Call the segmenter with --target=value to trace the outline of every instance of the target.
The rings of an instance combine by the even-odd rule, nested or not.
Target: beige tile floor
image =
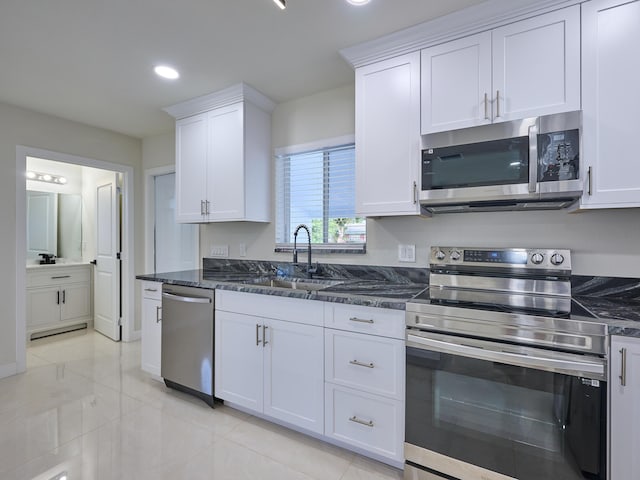
[[[0,380],[0,480],[56,480],[65,474],[68,480],[111,479],[191,479],[365,480],[401,479],[403,474],[398,470],[224,406],[212,410],[201,401],[169,389],[140,370],[140,343],[115,343],[92,331],[84,331],[31,342],[27,352],[28,373]]]

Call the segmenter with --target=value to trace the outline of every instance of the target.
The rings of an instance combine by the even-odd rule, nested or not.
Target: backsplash
[[[320,274],[314,274],[315,278],[359,279],[377,281],[384,281],[396,284],[427,284],[429,273],[427,268],[376,266],[368,265],[320,264]],[[302,277],[306,276],[305,270],[306,264],[302,263],[295,265],[290,262],[230,259],[205,258],[203,260],[203,274],[205,278],[222,272],[227,273],[255,273],[259,275],[272,275]]]

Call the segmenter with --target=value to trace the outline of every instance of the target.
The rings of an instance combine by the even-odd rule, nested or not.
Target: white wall
[[[0,376],[10,371],[17,361],[16,348],[16,285],[13,279],[15,274],[16,228],[16,184],[18,177],[16,170],[16,146],[20,145],[90,158],[102,161],[131,166],[134,170],[136,218],[142,218],[141,207],[142,203],[141,164],[141,141],[130,137],[5,104],[0,102],[0,166],[4,172],[0,177],[0,223],[3,227],[0,231],[0,262],[4,272],[0,297],[0,303],[3,307],[0,316]],[[142,271],[142,226],[136,223],[135,239],[136,271]]]
[[[586,274],[640,277],[640,208],[583,212],[572,215],[564,211],[470,213],[442,215],[431,218],[409,217],[367,219],[367,253],[363,255],[317,255],[319,262],[414,266],[427,267],[428,248],[433,245],[554,247],[572,249],[573,273]],[[300,144],[354,133],[354,87],[350,85],[278,105],[272,116],[272,142],[274,148]],[[223,223],[201,226],[201,256],[208,256],[212,244],[229,244],[230,257],[239,258],[239,243],[247,244],[247,258],[266,260],[290,260],[290,254],[274,254],[275,235],[274,224]],[[173,133],[144,141],[145,165],[161,158],[169,163],[173,161]],[[416,264],[402,264],[397,261],[397,247],[399,243],[416,244]],[[165,155],[170,150],[172,155]]]

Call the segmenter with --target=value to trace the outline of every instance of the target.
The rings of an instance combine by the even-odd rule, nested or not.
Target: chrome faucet
[[[317,273],[318,269],[317,267],[312,267],[311,258],[312,253],[311,250],[311,237],[310,232],[307,226],[303,224],[299,224],[296,228],[294,232],[294,239],[293,258],[293,262],[296,266],[298,262],[297,241],[297,236],[300,229],[304,229],[308,236],[308,253],[307,268],[306,270],[308,278],[312,278],[313,273]]]

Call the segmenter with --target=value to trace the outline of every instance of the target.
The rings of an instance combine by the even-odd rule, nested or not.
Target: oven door
[[[461,479],[508,479],[529,480],[552,479],[577,480],[606,478],[606,403],[605,360],[601,358],[412,330],[408,330],[407,340],[405,456],[408,470],[414,478],[431,478],[437,473]]]

